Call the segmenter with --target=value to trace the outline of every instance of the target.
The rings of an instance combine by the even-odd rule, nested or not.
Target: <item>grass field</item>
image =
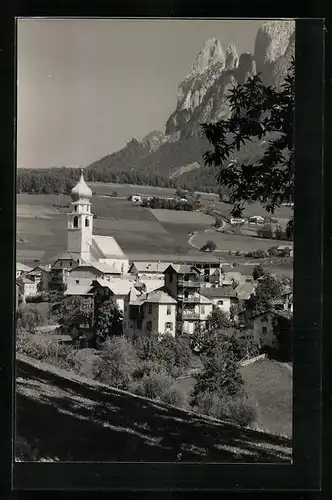
[[[184,214],[183,222],[179,222],[176,217],[165,214],[164,220],[159,220],[151,210],[134,205],[126,199],[108,198],[92,196],[92,212],[98,215],[94,220],[94,234],[109,236],[115,237],[125,252],[129,254],[161,254],[166,255],[181,254],[198,254],[188,243],[189,233],[195,229],[200,230],[206,228],[214,219],[199,212],[176,212],[177,216]],[[17,259],[28,264],[35,260],[50,262],[58,255],[66,250],[67,242],[67,216],[68,208],[57,208],[53,205],[67,205],[70,200],[68,196],[46,195],[21,195],[17,196]],[[163,219],[159,211],[159,219]],[[46,213],[47,218],[43,218]]]
[[[283,244],[293,248],[293,242],[289,241],[286,242],[261,238],[255,236],[227,233],[223,233],[219,231],[210,231],[208,232],[202,232],[198,233],[192,238],[191,243],[198,248],[201,248],[208,240],[214,241],[217,247],[217,250],[228,252],[237,250],[247,252],[253,251],[258,249],[267,250],[272,246],[277,246]]]
[[[292,369],[279,362],[267,359],[256,362],[241,368],[240,371],[245,383],[245,388],[248,396],[257,402],[258,412],[258,421],[256,421],[257,426],[264,431],[272,434],[281,435],[292,439]],[[188,394],[193,390],[195,382],[194,377],[190,377],[178,380],[177,384]]]

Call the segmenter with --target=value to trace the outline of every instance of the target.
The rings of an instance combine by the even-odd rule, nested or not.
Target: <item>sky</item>
[[[177,87],[187,74],[197,55],[209,38],[218,38],[224,50],[234,41],[239,55],[244,52],[253,52],[256,33],[262,21],[171,20],[67,19],[20,19],[17,23],[17,167],[46,168],[52,166],[83,167],[122,148],[133,138],[140,139],[153,130],[160,130],[164,132],[167,119],[176,107]]]

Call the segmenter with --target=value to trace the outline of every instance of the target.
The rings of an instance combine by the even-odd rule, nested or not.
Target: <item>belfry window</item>
[[[74,228],[78,228],[78,218],[79,217],[75,216],[73,222],[73,226]]]
[[[85,219],[85,227],[89,227],[89,220],[87,216]]]

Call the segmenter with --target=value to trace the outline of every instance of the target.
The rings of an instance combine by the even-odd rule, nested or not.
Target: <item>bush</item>
[[[272,256],[276,256],[278,255],[278,251],[276,246],[273,246],[269,248],[268,251],[268,255],[272,257]]]
[[[185,407],[187,403],[187,399],[184,391],[178,387],[174,385],[170,387],[165,389],[161,396],[161,400],[166,403],[172,405],[179,407]]]
[[[217,247],[214,241],[210,240],[209,240],[206,244],[202,246],[200,250],[204,252],[210,252],[214,251]]]
[[[170,376],[176,377],[182,374],[189,368],[191,361],[191,352],[188,341],[182,338],[176,339],[170,335],[163,335],[159,337],[155,334],[148,337],[142,337],[138,338],[134,345],[138,356],[140,360],[158,363],[163,366]]]
[[[259,250],[255,250],[252,254],[252,257],[256,259],[262,259],[267,257],[267,253],[263,250],[261,249],[257,249]]]
[[[161,397],[166,390],[169,389],[172,384],[172,380],[169,376],[164,373],[152,373],[143,377],[140,382],[136,387],[135,393],[139,395],[147,397],[153,399],[161,399]]]
[[[136,352],[132,344],[125,337],[115,337],[105,341],[101,354],[101,358],[96,369],[95,377],[99,380],[107,384],[123,389],[128,389],[132,381],[134,373],[138,366],[138,360]]]
[[[71,347],[67,345],[59,343],[59,342],[53,335],[41,335],[29,333],[20,329],[16,333],[16,348],[17,352],[24,354],[30,357],[41,361],[48,362],[52,359],[56,360],[65,359],[70,351]]]
[[[196,407],[196,410],[201,413],[235,424],[242,426],[247,426],[252,425],[257,418],[258,413],[257,408],[254,403],[245,396],[235,397],[220,397],[215,393],[205,393],[200,398]]]
[[[34,331],[35,328],[45,323],[45,319],[40,312],[36,307],[32,307],[20,306],[16,312],[16,327],[19,329],[24,329],[28,331]]]
[[[25,300],[26,300],[26,303],[39,303],[43,301],[43,298],[41,294],[40,295],[32,296],[27,296]]]

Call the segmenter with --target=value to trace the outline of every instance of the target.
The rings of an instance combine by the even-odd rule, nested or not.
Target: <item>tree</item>
[[[191,404],[196,406],[201,396],[207,393],[215,394],[221,398],[229,396],[234,397],[243,394],[243,381],[232,348],[228,342],[224,345],[218,344],[209,355],[202,355],[202,360],[204,367],[203,372],[195,375],[196,381],[193,392]]]
[[[271,256],[276,256],[278,255],[278,251],[276,246],[273,246],[269,248],[268,251],[268,255]]]
[[[110,299],[106,300],[97,308],[96,312],[95,325],[96,333],[98,340],[102,342],[106,340],[107,337],[114,335],[118,335],[122,334],[122,328],[123,314],[119,309],[117,305],[111,297]]]
[[[82,325],[92,327],[94,319],[93,308],[93,300],[89,298],[77,296],[68,296],[52,307],[52,312],[55,317],[57,317],[59,324],[70,334],[76,336]]]
[[[257,201],[263,205],[267,212],[274,213],[275,208],[280,206],[284,202],[292,202],[294,193],[294,113],[295,91],[295,62],[293,58],[284,83],[279,90],[271,86],[265,86],[259,74],[248,78],[244,84],[240,84],[233,88],[227,97],[232,113],[230,119],[224,119],[214,124],[208,123],[202,124],[203,134],[213,147],[213,151],[208,151],[203,155],[206,165],[220,167],[218,178],[220,185],[231,190],[231,200],[234,204],[232,214],[238,217],[242,215],[245,202]],[[241,164],[234,158],[238,151],[252,143],[257,143],[258,151],[262,140],[266,141],[267,145],[261,157],[250,164]]]
[[[208,330],[222,329],[226,329],[231,327],[231,323],[228,314],[218,307],[213,307],[213,308],[206,321]]]
[[[237,332],[229,339],[230,345],[233,353],[236,360],[239,361],[246,357],[253,357],[259,355],[259,348],[255,342],[252,335],[246,335],[241,332]]]
[[[257,312],[264,312],[272,308],[273,308],[275,301],[282,299],[282,294],[284,290],[284,285],[282,282],[282,280],[274,277],[269,274],[265,274],[259,282],[255,290],[255,294],[251,298],[248,303],[249,308],[253,309]]]
[[[286,229],[286,235],[289,240],[293,240],[294,224],[294,223],[293,219],[290,219],[287,224]]]
[[[100,361],[96,370],[96,378],[105,383],[127,390],[130,386],[133,379],[133,374],[138,366],[138,360],[136,352],[132,344],[124,337],[113,337],[108,339],[107,339],[103,345],[100,357]]]
[[[260,265],[254,267],[253,272],[253,279],[256,280],[261,277],[265,274],[265,272],[261,264],[258,264]]]
[[[144,361],[158,362],[170,375],[175,376],[182,374],[189,368],[191,361],[191,352],[188,344],[183,338],[175,339],[173,336],[165,334],[161,335],[154,334],[149,337],[139,337],[135,343],[136,351],[139,358]]]
[[[206,243],[206,244],[202,246],[200,250],[206,252],[211,252],[215,250],[216,249],[216,245],[214,241],[210,240]]]

